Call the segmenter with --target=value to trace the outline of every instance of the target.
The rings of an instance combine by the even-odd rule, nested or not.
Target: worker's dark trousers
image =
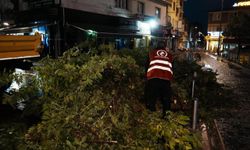
[[[156,111],[156,103],[158,99],[161,101],[163,110],[163,115],[165,115],[166,111],[170,110],[171,99],[171,95],[172,91],[171,90],[170,81],[168,80],[166,80],[155,78],[148,80],[145,88],[146,104],[147,108],[152,111]]]

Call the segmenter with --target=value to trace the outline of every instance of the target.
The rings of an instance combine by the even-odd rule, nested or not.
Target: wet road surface
[[[223,137],[226,147],[226,149],[231,150],[250,150],[250,69],[245,68],[233,63],[224,60],[222,61],[217,59],[217,57],[212,55],[203,53],[201,54],[202,58],[202,63],[209,67],[218,73],[217,80],[219,83],[224,84],[227,88],[232,89],[234,101],[237,101],[236,105],[231,108],[224,111],[223,117],[219,118],[217,121],[219,125],[219,129]]]

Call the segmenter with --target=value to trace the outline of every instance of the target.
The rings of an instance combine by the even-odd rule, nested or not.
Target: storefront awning
[[[20,33],[28,33],[32,32],[32,29],[40,26],[47,26],[56,25],[53,23],[41,23],[37,24],[31,24],[19,25],[15,25],[8,27],[4,28],[0,28],[0,34],[5,35],[5,34]]]
[[[144,36],[141,34],[126,32],[117,32],[113,31],[115,32],[109,31],[110,32],[99,31],[95,31],[97,35],[98,38],[105,37],[115,37],[113,38],[118,37],[131,37],[140,38]],[[84,25],[84,24],[73,25],[75,24],[67,24],[67,26],[71,27],[84,32],[88,32],[89,28],[86,27],[89,27]]]

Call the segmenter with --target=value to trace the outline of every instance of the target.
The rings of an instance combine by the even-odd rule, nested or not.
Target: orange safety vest
[[[157,50],[153,50],[149,55],[149,63],[150,61],[149,67],[147,71],[147,78],[148,80],[153,78],[157,78],[167,80],[172,80],[173,76],[172,66],[173,58],[171,54],[164,49],[161,49]]]

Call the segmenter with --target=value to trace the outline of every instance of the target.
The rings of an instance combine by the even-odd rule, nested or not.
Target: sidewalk
[[[227,59],[223,57],[211,54],[212,53],[209,53],[207,54],[211,56],[209,57],[214,57],[215,58],[219,61],[220,61],[230,64],[228,65],[232,65],[238,68],[243,69],[247,69],[245,70],[250,71],[250,68],[235,62]]]

